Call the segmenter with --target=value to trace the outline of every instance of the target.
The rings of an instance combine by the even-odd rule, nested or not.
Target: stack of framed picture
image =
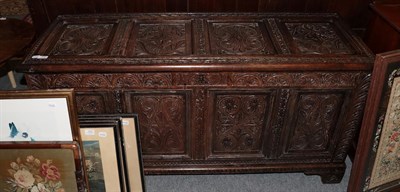
[[[118,115],[84,116],[78,117],[74,100],[74,91],[69,89],[61,90],[42,90],[6,91],[0,92],[0,191],[65,191],[72,192],[95,191],[145,191],[140,149],[137,116],[132,114]]]
[[[137,115],[133,114],[110,114],[108,115],[79,115],[80,129],[85,153],[89,184],[92,190],[97,191],[119,191],[117,190],[126,191],[138,192],[145,191],[143,172],[140,148],[138,121]]]

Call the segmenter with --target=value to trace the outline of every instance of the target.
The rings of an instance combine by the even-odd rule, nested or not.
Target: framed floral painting
[[[51,144],[42,142],[37,142],[30,144],[21,144],[4,142],[0,144],[0,191],[31,192],[40,192],[44,191],[49,192],[59,192],[63,191],[74,192],[82,192],[87,191],[85,172],[83,167],[82,156],[78,142],[52,142]]]
[[[140,137],[138,118],[136,114],[103,114],[99,115],[80,115],[79,118],[80,123],[86,123],[105,122],[110,121],[112,122],[116,120],[120,122],[121,126],[121,132],[120,130],[122,145],[122,150],[124,161],[125,168],[126,172],[125,177],[126,177],[128,186],[130,191],[135,192],[144,192],[145,189],[142,158],[141,154]]]
[[[393,191],[400,190],[400,50],[379,54],[376,58],[372,75],[371,82],[361,129],[354,162],[348,187],[348,191],[354,192],[361,191]]]
[[[77,115],[74,100],[73,89],[66,89],[64,90],[34,90],[12,91],[0,91],[0,142],[9,141],[80,141],[77,120]]]
[[[84,151],[85,161],[89,184],[91,191],[127,191],[125,179],[125,174],[122,161],[121,146],[119,140],[120,137],[119,133],[120,125],[118,121],[110,122],[100,122],[92,121],[94,122],[80,124],[80,129]]]

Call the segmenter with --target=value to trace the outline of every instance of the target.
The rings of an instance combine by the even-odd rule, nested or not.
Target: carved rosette
[[[105,99],[101,96],[99,95],[76,95],[76,101],[79,114],[104,114],[107,112],[106,107]]]
[[[262,134],[265,126],[265,116],[268,109],[267,102],[269,99],[269,95],[218,95],[216,98],[215,109],[216,107],[215,118],[213,124],[213,152],[218,153],[235,152],[252,153],[255,151],[260,151],[261,149]]]
[[[186,55],[186,39],[185,24],[140,24],[139,27],[138,36],[136,42],[136,56],[165,55]]]
[[[212,48],[219,54],[266,54],[265,46],[266,42],[264,40],[261,32],[257,23],[247,23],[235,24],[217,23],[213,23],[213,31],[212,36],[214,39],[215,47]]]
[[[351,54],[353,53],[351,49],[344,42],[338,35],[334,28],[332,27],[330,23],[285,23],[286,26],[295,43],[297,48],[300,53],[307,54]]]
[[[112,24],[96,24],[94,25],[68,25],[63,33],[59,39],[56,43],[50,54],[51,55],[101,55],[106,51],[106,43],[110,36],[113,26]]]
[[[332,137],[333,130],[335,129],[340,112],[344,97],[340,94],[331,94],[309,93],[300,94],[296,109],[297,119],[295,120],[295,124],[293,128],[293,136],[290,138],[288,150],[297,152],[305,150],[315,150],[324,151],[328,149],[329,142]]]
[[[173,76],[177,85],[197,85],[201,86],[202,85],[207,86],[212,84],[213,85],[227,85],[228,83],[228,74],[226,73],[177,73]]]

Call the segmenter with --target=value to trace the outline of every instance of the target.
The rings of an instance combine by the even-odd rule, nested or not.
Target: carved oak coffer
[[[323,182],[339,182],[344,174],[345,166],[344,162],[352,140],[359,129],[369,83],[369,77],[373,64],[373,56],[361,41],[346,29],[336,14],[296,14],[288,13],[272,14],[250,13],[204,13],[168,14],[157,14],[91,15],[60,16],[38,40],[20,68],[26,73],[28,87],[34,89],[75,88],[79,114],[137,113],[139,117],[145,172],[149,174],[253,173],[260,172],[301,172],[321,175]]]

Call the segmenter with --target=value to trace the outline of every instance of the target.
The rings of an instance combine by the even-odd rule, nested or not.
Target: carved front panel
[[[263,35],[260,24],[255,22],[256,23],[210,23],[211,49],[214,54],[269,54],[274,53],[274,51],[271,44],[267,41]]]
[[[350,48],[345,42],[338,34],[334,27],[329,23],[284,23],[289,32],[295,46],[298,52],[302,54],[352,54],[353,52]]]
[[[287,117],[291,117],[287,123],[285,128],[286,138],[284,143],[282,146],[284,151],[281,157],[305,156],[318,157],[327,157],[333,154],[333,146],[335,134],[338,130],[338,122],[340,122],[341,116],[345,113],[342,108],[345,102],[346,97],[348,96],[345,91],[338,91],[334,92],[326,90],[327,91],[306,91],[294,92],[292,93],[290,111]]]
[[[157,158],[157,155],[175,155],[188,156],[188,150],[189,144],[188,135],[190,132],[189,121],[190,108],[188,104],[190,101],[189,92],[183,91],[144,91],[140,92],[124,92],[126,112],[137,113],[139,117],[142,147],[142,150],[145,157],[153,156],[153,158]]]
[[[231,153],[246,155],[253,155],[253,157],[262,157],[264,153],[263,151],[264,137],[265,130],[268,126],[272,108],[272,102],[274,98],[274,91],[251,91],[247,90],[235,91],[226,90],[224,91],[210,91],[209,108],[209,121],[208,128],[210,132],[208,137],[211,141],[211,153],[209,158],[216,157],[221,157],[228,158]]]
[[[50,55],[100,55],[104,54],[107,50],[107,42],[110,38],[112,30],[114,25],[110,24],[96,24],[94,25],[67,25],[61,36],[58,40],[55,45],[51,50]]]
[[[97,91],[91,90],[93,91],[77,91],[76,94],[76,102],[78,113],[79,114],[101,114],[114,113],[113,100],[106,91]]]
[[[190,34],[188,40],[186,37],[192,31],[187,31],[185,23],[152,23],[148,24],[142,23],[137,26],[138,27],[136,41],[136,47],[135,56],[142,56],[177,55],[188,55],[190,51]]]

